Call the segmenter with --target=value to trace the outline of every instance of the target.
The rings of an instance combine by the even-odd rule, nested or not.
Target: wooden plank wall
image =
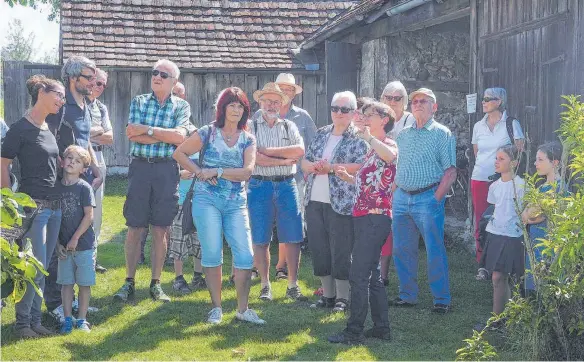
[[[108,166],[129,166],[129,144],[125,135],[130,103],[134,96],[149,92],[150,86],[150,76],[148,70],[126,71],[109,71],[108,85],[101,99],[108,108],[114,131],[114,146],[106,148],[104,152]],[[247,74],[237,73],[195,73],[183,72],[180,79],[185,84],[187,100],[190,104],[195,126],[201,126],[214,120],[214,103],[219,92],[228,86],[238,86],[246,92],[254,111],[258,109],[258,104],[253,99],[252,93],[261,88],[265,83],[274,81],[279,72],[269,73],[251,73]],[[43,74],[56,79],[60,79],[60,67],[40,64],[29,64],[8,61],[3,63],[5,106],[5,120],[10,125],[22,116],[29,104],[29,98],[25,84],[27,79],[34,74]],[[305,90],[293,100],[296,105],[307,110],[319,127],[328,124],[328,113],[325,74],[294,74],[298,83]]]
[[[480,92],[489,87],[498,86],[506,88],[508,96],[508,108],[510,114],[520,119],[521,123],[528,132],[533,150],[541,143],[557,139],[555,132],[559,128],[562,98],[563,94],[584,94],[584,68],[582,60],[584,56],[584,46],[581,42],[584,38],[584,2],[575,0],[518,1],[496,0],[477,1],[478,32],[477,85],[476,90]],[[535,107],[535,114],[529,111]]]

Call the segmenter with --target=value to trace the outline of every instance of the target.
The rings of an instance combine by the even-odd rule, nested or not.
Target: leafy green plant
[[[10,294],[15,303],[20,301],[25,294],[28,284],[32,285],[36,292],[42,297],[42,292],[34,282],[34,278],[38,272],[48,275],[42,264],[34,257],[30,243],[25,239],[23,251],[19,251],[19,246],[14,242],[9,241],[5,237],[7,233],[14,232],[16,227],[22,227],[25,214],[22,212],[24,207],[36,208],[36,204],[29,196],[23,193],[15,193],[8,188],[2,188],[0,201],[2,237],[0,237],[2,298]]]
[[[536,286],[536,292],[523,297],[518,289],[507,304],[504,312],[497,317],[506,319],[507,344],[504,348],[510,349],[517,353],[520,359],[531,360],[584,360],[584,187],[581,183],[584,179],[584,110],[584,103],[579,101],[579,96],[564,96],[566,103],[562,105],[566,110],[561,114],[562,120],[558,133],[563,146],[562,166],[561,177],[567,181],[551,187],[549,192],[541,192],[538,188],[539,181],[536,175],[526,177],[526,190],[524,201],[547,218],[547,236],[532,243],[524,227],[525,244]],[[466,341],[466,345],[457,351],[457,360],[480,360],[483,351],[493,352],[492,347],[486,339],[485,333],[481,332]],[[535,246],[542,249],[543,260],[536,260],[533,250]],[[572,189],[567,190],[568,184]]]

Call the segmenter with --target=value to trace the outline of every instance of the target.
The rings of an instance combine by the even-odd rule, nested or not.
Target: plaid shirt
[[[130,107],[130,112],[128,124],[139,124],[167,129],[182,128],[186,130],[187,134],[191,133],[194,127],[189,120],[191,114],[189,105],[186,101],[174,96],[169,97],[161,107],[154,93],[150,93],[137,96],[132,100]],[[157,158],[171,157],[176,147],[175,145],[162,142],[151,144],[142,144],[134,142],[130,142],[130,155],[138,157],[159,157]]]
[[[395,181],[399,187],[407,191],[414,191],[428,186],[441,181],[445,171],[449,168],[456,165],[456,141],[450,130],[445,126],[437,122],[432,118],[421,128],[417,128],[417,124],[407,127],[400,132],[397,138],[397,143],[399,151],[399,156]]]

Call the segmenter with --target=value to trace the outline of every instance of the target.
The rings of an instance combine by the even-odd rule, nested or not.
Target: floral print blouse
[[[357,129],[352,123],[342,135],[342,139],[334,150],[333,155],[329,163],[334,164],[338,164],[363,163],[369,149],[369,145],[357,136]],[[343,215],[352,215],[356,192],[356,186],[342,180],[333,174],[329,174],[329,189],[332,209],[336,212]],[[313,162],[320,160],[329,137],[333,130],[334,125],[331,124],[318,129],[316,134],[306,151],[305,157],[308,161]],[[305,175],[306,179],[306,189],[304,201],[304,205],[307,205],[310,200],[315,174]]]

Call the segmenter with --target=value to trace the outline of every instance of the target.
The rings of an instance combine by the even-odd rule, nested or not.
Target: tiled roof
[[[96,61],[98,66],[122,67],[146,67],[151,65],[154,59],[167,58],[176,62],[182,68],[241,68],[274,69],[302,68],[301,64],[289,53],[289,49],[297,48],[304,39],[342,11],[353,5],[357,1],[248,1],[226,0],[217,1],[199,0],[62,0],[61,29],[63,60],[74,54],[84,55]]]

